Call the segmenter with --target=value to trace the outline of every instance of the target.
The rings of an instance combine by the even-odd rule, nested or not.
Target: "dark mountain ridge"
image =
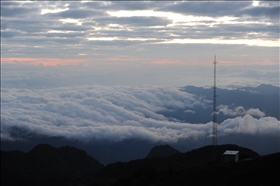
[[[148,185],[167,186],[171,185],[175,186],[190,185],[216,185],[221,186],[228,185],[232,186],[239,185],[250,185],[259,186],[264,185],[279,186],[279,180],[278,175],[279,173],[280,153],[276,153],[264,156],[260,156],[247,160],[240,161],[232,164],[226,165],[219,163],[215,163],[197,166],[187,169],[180,170],[178,171],[170,169],[166,171],[159,171],[151,167],[147,167],[137,170],[132,176],[116,181],[111,185],[118,186],[127,186],[132,185],[137,186]]]
[[[110,185],[114,184],[119,185],[126,184],[127,179],[137,179],[148,174],[161,176],[166,173],[169,179],[183,171],[206,169],[210,166],[217,165],[222,163],[222,155],[225,150],[239,150],[240,154],[240,159],[245,159],[259,157],[257,153],[249,149],[233,145],[205,146],[185,153],[181,153],[175,149],[167,145],[158,146],[151,149],[150,154],[161,154],[161,157],[153,157],[129,161],[130,162],[118,162],[110,164],[105,167],[92,157],[88,156],[86,152],[69,146],[65,146],[60,148],[55,148],[47,144],[40,144],[33,148],[30,152],[26,153],[18,151],[8,151],[10,152],[1,151],[1,185]],[[170,154],[170,149],[172,149],[173,155]]]
[[[50,145],[46,144],[39,144],[33,148],[30,152],[26,153],[18,151],[1,151],[1,185],[20,185],[21,182],[26,184],[37,185],[50,185],[54,181],[62,180],[66,180],[79,177],[99,170],[105,166],[89,155],[84,151],[73,147],[67,146],[59,148],[55,148]]]
[[[157,157],[166,158],[179,153],[181,152],[168,145],[158,145],[160,146],[156,146],[151,149],[149,153],[146,157],[147,158]]]
[[[207,146],[196,149],[189,152],[177,154],[167,158],[153,158],[155,162],[159,162],[154,164],[141,162],[137,168],[133,172],[130,176],[118,180],[111,185],[120,185],[124,186],[133,185],[139,186],[144,185],[157,185],[161,186],[178,185],[243,185],[278,185],[279,183],[278,177],[275,169],[279,170],[280,157],[280,153],[273,154],[264,156],[260,156],[255,152],[249,149],[237,146],[238,145],[220,145],[216,146]],[[223,162],[223,154],[226,150],[238,150],[240,154],[240,159],[237,163],[225,164]]]

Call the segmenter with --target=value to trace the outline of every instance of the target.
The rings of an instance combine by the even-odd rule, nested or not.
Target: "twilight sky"
[[[275,1],[205,2],[201,1],[181,2],[153,2],[69,1],[47,1],[43,2],[13,1],[3,1],[1,5],[1,58],[4,78],[8,78],[5,73],[13,67],[14,77],[22,74],[22,68],[31,70],[30,76],[52,76],[46,71],[50,71],[64,77],[73,78],[79,84],[86,84],[90,82],[103,85],[124,85],[147,84],[183,86],[188,84],[199,85],[212,85],[211,77],[213,72],[211,64],[217,54],[219,81],[220,86],[233,85],[251,85],[255,86],[261,83],[279,85],[279,2]],[[57,65],[72,65],[68,67],[42,68],[46,66],[55,66]],[[61,75],[61,70],[69,72]],[[82,75],[84,80],[78,80]],[[10,66],[6,64],[14,64]]]
[[[183,2],[153,1],[149,2],[91,1],[1,1],[1,139],[12,140],[22,140],[31,133],[85,140],[91,138],[120,140],[136,137],[159,141],[175,142],[183,138],[197,138],[211,134],[211,122],[190,124],[173,121],[158,113],[169,108],[179,109],[187,108],[186,112],[193,112],[192,108],[198,105],[202,107],[211,105],[211,100],[202,101],[195,95],[179,91],[178,87],[189,85],[212,87],[213,83],[213,65],[214,55],[217,55],[217,86],[231,88],[246,86],[257,86],[261,84],[270,84],[279,87],[279,1],[221,1],[209,2],[199,1]],[[240,133],[251,135],[279,137],[279,122],[276,118],[268,117],[257,108],[252,108],[221,123],[219,129],[224,136]],[[219,107],[220,111],[231,113],[241,108],[237,104],[235,110],[228,110],[227,106]],[[16,128],[20,128],[22,137],[17,132]],[[259,118],[252,117],[256,112]]]

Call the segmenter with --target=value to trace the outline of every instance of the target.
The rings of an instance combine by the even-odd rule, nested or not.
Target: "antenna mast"
[[[214,61],[214,80],[213,97],[213,114],[212,112],[213,116],[212,121],[213,125],[212,134],[212,145],[215,146],[217,145],[217,120],[216,103],[216,96],[217,98],[216,91],[216,64],[217,64],[216,60],[216,56],[215,54]]]

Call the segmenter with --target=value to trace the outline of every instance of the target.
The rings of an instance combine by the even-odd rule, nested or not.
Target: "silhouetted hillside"
[[[255,152],[249,149],[237,146],[238,145],[219,145],[214,147],[212,146],[207,146],[184,153],[177,153],[172,156],[165,158],[160,157],[156,157],[134,160],[127,162],[118,162],[107,165],[105,168],[97,172],[92,176],[98,180],[109,180],[113,183],[118,180],[129,178],[133,178],[135,176],[142,176],[151,178],[151,177],[163,172],[178,172],[198,167],[210,166],[221,162],[222,154],[227,150],[240,150],[240,158],[243,159],[258,157],[259,155]]]
[[[180,153],[179,151],[168,145],[161,145],[153,147],[149,153],[146,157],[147,158],[157,157],[166,158],[172,156],[172,155]]]
[[[115,186],[124,186],[133,185],[137,186],[144,185],[148,185],[167,186],[171,185],[175,186],[184,185],[255,185],[279,185],[278,173],[280,161],[280,153],[273,154],[265,156],[260,156],[252,150],[234,145],[220,145],[218,146],[207,146],[184,153],[178,154],[162,160],[157,167],[150,165],[141,166],[129,177],[121,179],[112,184]],[[222,155],[225,150],[238,150],[240,153],[240,161],[230,164],[224,164],[222,160]]]
[[[158,171],[152,167],[146,167],[138,171],[133,175],[127,178],[117,181],[112,185],[117,186],[128,186],[132,185],[136,186],[149,185],[165,186],[198,185],[217,185],[221,186],[228,185],[250,185],[259,186],[263,185],[278,186],[279,182],[278,174],[280,161],[280,153],[273,154],[261,157],[256,157],[250,160],[242,161],[229,165],[218,164],[214,164],[201,166],[197,166],[192,168],[179,171],[170,170],[166,171]]]
[[[58,182],[63,181],[70,180],[79,176],[83,176],[94,172],[104,167],[104,166],[91,156],[88,156],[86,152],[82,150],[67,146],[59,148],[55,148],[47,144],[40,144],[33,148],[29,153],[25,153],[18,151],[8,151],[10,152],[1,151],[1,185],[20,185],[20,183],[24,184],[33,185],[49,185],[53,182]]]
[[[56,148],[46,144],[42,144],[35,147],[29,153],[24,153],[19,151],[1,152],[1,185],[76,185],[83,185],[88,186],[97,185],[99,186],[120,185],[124,186],[129,185],[157,185],[161,186],[170,185],[243,185],[277,185],[278,177],[280,158],[280,153],[273,154],[265,156],[260,156],[252,150],[234,145],[205,146],[185,153],[181,153],[175,149],[167,145],[153,147],[148,156],[154,153],[162,156],[135,160],[127,162],[118,162],[110,164],[105,167],[96,160],[85,153],[87,152],[68,146]],[[238,150],[240,153],[240,161],[230,164],[223,164],[222,154],[227,150]],[[165,158],[169,152],[170,149],[174,154]]]
[[[19,140],[15,141],[3,140],[1,142],[1,150],[7,151],[14,150],[19,150],[27,153],[35,146],[38,144],[49,144],[55,147],[67,146],[67,145],[81,149],[85,150],[91,156],[95,158],[101,163],[106,165],[107,164],[119,161],[127,161],[140,158],[144,158],[148,153],[153,146],[158,145],[157,143],[152,143],[147,140],[128,138],[130,139],[125,139],[121,141],[114,142],[107,140],[96,140],[92,139],[87,142],[69,139],[62,137],[33,136],[29,133],[28,142]]]

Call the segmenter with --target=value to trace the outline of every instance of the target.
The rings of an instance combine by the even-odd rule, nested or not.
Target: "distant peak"
[[[156,146],[152,148],[146,158],[158,157],[165,158],[169,157],[176,154],[180,153],[181,152],[168,145],[158,145],[160,146]]]
[[[56,149],[52,146],[48,144],[39,144],[35,146],[30,152],[40,152],[53,150]]]

